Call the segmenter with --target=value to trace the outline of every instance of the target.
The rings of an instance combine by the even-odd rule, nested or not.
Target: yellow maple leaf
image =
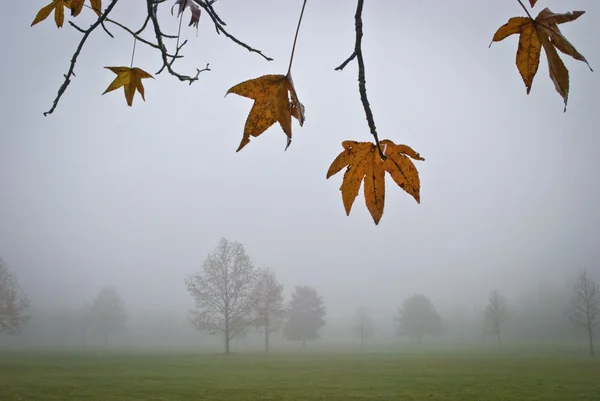
[[[103,67],[114,72],[117,76],[105,91],[104,94],[119,88],[123,85],[126,100],[128,105],[132,106],[134,96],[136,89],[140,94],[143,100],[145,101],[145,94],[143,85],[141,79],[146,78],[153,78],[153,76],[141,69],[136,67],[132,68],[128,67]]]
[[[534,19],[527,17],[514,17],[509,19],[507,23],[500,27],[493,36],[492,42],[498,42],[514,34],[520,34],[516,58],[516,65],[529,94],[539,66],[541,49],[544,48],[548,63],[550,77],[554,84],[557,91],[563,98],[565,106],[565,112],[568,100],[569,88],[569,72],[556,50],[568,55],[575,59],[586,63],[591,70],[589,63],[562,34],[557,25],[575,20],[586,12],[579,11],[557,14],[546,8]]]
[[[242,139],[236,153],[250,142],[250,136],[257,137],[278,121],[287,137],[286,149],[291,144],[292,132],[291,117],[297,118],[301,127],[304,122],[304,107],[298,99],[291,75],[279,75],[271,74],[242,82],[230,88],[225,95],[232,93],[255,100],[246,121]]]
[[[326,179],[346,168],[340,189],[346,214],[349,215],[354,201],[359,192],[361,184],[364,178],[364,194],[366,205],[376,225],[378,224],[383,214],[385,201],[385,172],[389,173],[395,183],[420,203],[420,182],[418,172],[411,159],[425,160],[409,146],[395,144],[388,139],[380,141],[386,156],[386,161],[381,159],[376,145],[372,142],[342,141],[343,150],[334,160],[327,171]]]
[[[64,8],[71,8],[71,0],[53,0],[51,3],[41,8],[38,12],[36,16],[31,24],[33,26],[47,18],[54,9],[55,22],[58,28],[62,27],[64,22]]]
[[[71,0],[71,15],[75,17],[76,16],[82,11],[85,1],[86,0]],[[102,9],[102,4],[101,0],[90,0],[91,6],[91,8],[95,11],[98,16],[102,15],[101,7]]]

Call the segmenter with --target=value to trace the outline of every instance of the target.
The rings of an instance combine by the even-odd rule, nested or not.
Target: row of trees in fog
[[[269,351],[269,336],[283,327],[283,336],[290,341],[301,341],[304,348],[307,341],[319,338],[318,330],[325,325],[326,310],[322,298],[315,289],[308,286],[297,286],[289,303],[285,303],[282,284],[278,282],[275,272],[269,268],[257,269],[241,244],[237,242],[231,242],[222,237],[217,248],[210,252],[203,263],[201,271],[188,277],[186,281],[186,287],[195,300],[196,309],[192,311],[193,317],[192,322],[199,330],[214,334],[222,334],[224,341],[225,353],[229,353],[231,340],[252,325],[264,334],[265,351]]]
[[[208,335],[219,335],[226,353],[231,352],[231,342],[245,338],[251,330],[263,337],[265,351],[269,350],[271,336],[298,342],[305,348],[307,342],[318,339],[325,324],[326,309],[324,301],[315,288],[308,286],[296,286],[289,300],[285,300],[283,284],[278,281],[275,271],[268,268],[256,268],[241,243],[229,241],[223,238],[215,249],[208,254],[199,271],[185,278],[185,287],[195,302],[195,308],[189,312],[188,319],[194,328]],[[76,320],[81,342],[86,346],[88,336],[93,334],[106,345],[112,335],[126,330],[129,318],[124,302],[115,288],[109,286],[102,289],[91,304],[86,304],[74,317],[60,316],[54,320]],[[581,271],[569,292],[570,296],[563,306],[565,318],[586,338],[590,354],[594,356],[594,336],[600,329],[600,285],[585,271]],[[431,300],[423,294],[415,294],[403,300],[394,318],[398,335],[408,337],[419,343],[426,337],[441,334],[444,326],[440,315]],[[0,333],[18,334],[31,319],[29,298],[21,288],[15,275],[7,264],[0,258]],[[503,295],[496,289],[490,291],[482,316],[481,332],[484,338],[492,334],[500,349],[504,333],[516,317]],[[375,322],[366,308],[358,307],[350,327],[354,338],[364,347],[376,333]],[[175,316],[171,316],[161,324],[177,328]]]

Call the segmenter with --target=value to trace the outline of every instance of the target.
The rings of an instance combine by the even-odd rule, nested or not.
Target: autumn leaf
[[[85,1],[86,0],[71,0],[71,14],[74,18],[75,17],[82,11]],[[102,0],[90,0],[91,6],[91,7],[96,13],[99,17],[102,15],[101,6],[102,8],[101,1]]]
[[[132,106],[135,90],[139,92],[143,100],[145,101],[144,87],[141,80],[144,78],[153,78],[153,76],[141,69],[136,67],[132,68],[128,67],[103,67],[114,72],[117,76],[105,91],[103,94],[110,92],[123,86],[126,100],[128,105]]]
[[[326,178],[330,178],[346,167],[342,183],[340,189],[346,214],[349,215],[355,199],[359,192],[361,184],[364,178],[364,194],[366,205],[375,223],[378,224],[383,214],[385,201],[385,171],[389,174],[395,183],[420,203],[420,182],[418,172],[411,159],[425,160],[409,146],[395,144],[388,139],[380,141],[387,159],[381,160],[376,144],[369,142],[345,141],[341,143],[344,149],[334,160],[327,171]]]
[[[298,99],[291,75],[266,75],[239,83],[228,90],[226,94],[232,93],[255,100],[246,121],[242,139],[236,153],[250,142],[250,136],[257,137],[278,121],[287,137],[287,144],[285,149],[290,146],[292,135],[291,117],[297,118],[301,127],[304,122],[304,107]]]
[[[558,25],[575,20],[586,12],[579,11],[557,14],[546,8],[534,19],[526,17],[514,17],[509,19],[507,23],[500,27],[493,36],[492,42],[498,42],[514,34],[520,34],[516,58],[516,64],[527,90],[527,94],[530,93],[534,78],[538,70],[541,50],[543,46],[547,58],[550,77],[554,84],[557,91],[563,98],[566,110],[569,92],[569,72],[559,55],[557,50],[587,64],[589,68],[593,71],[588,62],[562,34]]]
[[[50,3],[39,10],[35,18],[31,24],[33,26],[47,18],[54,9],[55,22],[58,28],[62,27],[64,22],[64,8],[71,8],[71,0],[54,0]]]
[[[199,6],[192,0],[176,0],[171,9],[171,13],[173,16],[173,8],[178,5],[178,12],[177,17],[180,17],[183,12],[189,7],[192,13],[190,21],[188,26],[193,26],[198,28],[199,21],[201,14],[201,10]]]
[[[537,1],[538,0],[531,0],[529,1],[532,8],[534,7]]]

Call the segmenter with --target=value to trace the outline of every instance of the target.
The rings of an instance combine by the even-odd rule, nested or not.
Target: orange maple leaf
[[[84,4],[85,0],[71,0],[71,15],[75,17],[76,16],[82,11]],[[101,10],[102,6],[102,1],[100,0],[90,0],[91,6],[91,7],[96,13],[99,17],[103,14]]]
[[[103,67],[114,72],[117,76],[105,91],[104,94],[117,89],[123,86],[126,100],[128,105],[132,106],[134,96],[136,89],[140,94],[143,100],[145,101],[145,94],[143,85],[141,79],[146,78],[153,78],[153,76],[141,69],[136,67],[132,68],[128,67]]]
[[[236,153],[250,142],[250,136],[257,137],[278,121],[287,137],[287,144],[285,149],[290,146],[292,135],[291,117],[297,118],[301,127],[304,122],[304,106],[298,99],[291,75],[266,75],[242,82],[230,88],[226,94],[233,93],[249,98],[254,99],[254,103],[246,121],[242,139]]]
[[[41,8],[38,12],[36,16],[31,24],[33,26],[47,18],[54,9],[55,22],[58,28],[62,27],[64,22],[64,8],[71,8],[71,0],[53,0],[51,3]]]
[[[376,144],[369,142],[345,141],[341,145],[345,148],[334,160],[327,171],[326,179],[331,177],[347,166],[340,189],[346,214],[349,215],[354,201],[358,194],[361,184],[364,178],[364,195],[367,207],[376,225],[377,225],[383,215],[385,199],[385,172],[389,173],[395,183],[420,203],[420,182],[418,172],[410,158],[417,160],[425,160],[409,146],[395,144],[388,139],[380,141],[387,159],[381,160]]]
[[[554,13],[545,7],[535,19],[527,17],[514,17],[509,19],[507,23],[500,27],[493,36],[492,42],[498,42],[514,34],[520,34],[516,58],[516,65],[529,94],[539,65],[541,49],[543,46],[548,61],[549,73],[557,91],[563,98],[566,112],[569,90],[569,73],[558,53],[557,49],[577,60],[585,62],[592,71],[592,69],[588,62],[562,34],[557,25],[575,20],[585,13],[584,11],[576,11],[559,14]]]

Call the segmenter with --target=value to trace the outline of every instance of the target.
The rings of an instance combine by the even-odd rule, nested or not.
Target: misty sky
[[[423,291],[436,302],[479,303],[493,286],[510,296],[547,279],[562,285],[581,267],[599,272],[600,172],[596,155],[600,146],[600,73],[590,72],[585,64],[563,56],[572,79],[567,113],[549,77],[544,55],[529,97],[514,63],[517,35],[488,47],[494,31],[511,17],[524,14],[517,1],[365,1],[363,42],[368,91],[380,136],[415,148],[427,161],[417,162],[422,184],[420,206],[388,178],[384,216],[375,227],[360,192],[350,216],[346,218],[339,190],[342,172],[326,181],[326,168],[342,149],[342,140],[371,140],[357,90],[356,62],[339,73],[333,69],[349,56],[354,44],[354,1],[308,1],[296,51],[292,77],[308,118],[301,129],[294,120],[292,146],[284,153],[285,136],[277,124],[236,154],[252,100],[224,93],[236,83],[265,74],[285,73],[301,2],[220,0],[214,5],[232,33],[276,60],[269,62],[216,34],[210,18],[202,14],[199,31],[185,27],[185,58],[174,63],[179,72],[189,74],[209,63],[212,69],[190,87],[164,72],[145,82],[146,103],[136,94],[132,108],[127,107],[122,89],[100,96],[116,75],[102,67],[129,65],[133,40],[127,33],[109,24],[114,40],[98,29],[92,35],[80,57],[73,80],[54,114],[46,117],[81,35],[67,24],[58,31],[52,17],[30,29],[30,22],[47,0],[17,1],[0,14],[0,35],[6,39],[0,73],[2,131],[0,137],[0,256],[12,266],[35,306],[77,306],[93,298],[104,284],[116,285],[131,309],[188,308],[193,302],[184,285],[185,276],[198,270],[206,255],[224,237],[242,242],[257,265],[273,267],[289,293],[295,284],[312,284],[324,296],[329,314],[351,314],[356,306],[366,304],[378,315],[389,316],[407,295]],[[539,1],[535,13],[547,6],[554,11],[587,10],[577,21],[561,26],[562,31],[594,67],[600,68],[600,1]],[[140,1],[120,1],[111,17],[137,29],[143,20],[145,7]],[[154,74],[162,65],[157,51],[138,42],[134,65]],[[175,34],[179,20],[168,12],[172,0],[160,8],[163,30]],[[75,21],[85,28],[94,18],[86,9]]]

